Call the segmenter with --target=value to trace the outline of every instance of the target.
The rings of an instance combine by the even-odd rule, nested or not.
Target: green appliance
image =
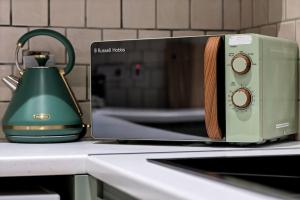
[[[298,133],[298,47],[296,42],[284,39],[254,34],[228,34],[217,36],[202,36],[130,40],[94,42],[91,46],[91,88],[92,110],[92,134],[96,139],[174,141],[222,142],[242,144],[261,143],[283,139]]]
[[[76,141],[84,135],[86,127],[82,121],[82,114],[74,96],[65,78],[72,70],[75,62],[75,55],[73,46],[63,35],[55,31],[46,29],[37,29],[24,34],[18,41],[16,51],[16,66],[20,73],[20,77],[12,75],[3,78],[4,83],[13,90],[13,96],[9,105],[4,115],[2,122],[3,130],[8,140],[12,142],[33,143],[42,143]],[[29,39],[40,35],[49,36],[58,40],[66,47],[68,55],[68,62],[65,68],[58,68],[54,66],[45,66],[49,56],[43,52],[37,53],[33,55],[39,65],[25,68],[20,66],[18,60],[18,55],[19,51]]]
[[[298,57],[298,48],[297,43],[285,39],[277,38],[254,34],[239,34],[235,35],[226,35],[225,40],[225,69],[226,117],[226,142],[253,143],[261,143],[265,141],[278,139],[298,132],[298,67],[297,63]]]

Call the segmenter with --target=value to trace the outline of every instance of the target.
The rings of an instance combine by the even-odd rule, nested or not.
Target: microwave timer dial
[[[251,104],[252,98],[251,92],[248,89],[244,88],[240,88],[233,92],[233,93],[231,97],[232,102],[234,106],[241,109],[245,109],[246,108]]]
[[[251,60],[248,55],[247,55],[243,53],[238,53],[232,58],[231,63],[232,70],[236,73],[240,75],[242,75],[248,73],[251,67]]]

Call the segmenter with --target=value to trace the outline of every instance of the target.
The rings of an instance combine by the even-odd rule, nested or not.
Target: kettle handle
[[[16,56],[16,65],[21,74],[23,71],[23,69],[19,66],[18,59],[18,55],[19,51],[30,38],[37,36],[43,35],[52,37],[58,40],[64,45],[67,50],[68,58],[68,62],[65,68],[64,69],[64,75],[66,75],[71,72],[75,63],[75,52],[73,47],[69,40],[63,35],[60,33],[52,30],[46,29],[38,29],[28,32],[19,38],[17,45],[15,56]]]

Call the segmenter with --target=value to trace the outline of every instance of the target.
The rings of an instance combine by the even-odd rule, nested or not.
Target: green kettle
[[[24,34],[18,41],[16,51],[16,66],[20,73],[20,77],[11,75],[2,79],[4,83],[13,90],[13,96],[2,120],[2,128],[8,140],[12,142],[33,143],[40,143],[63,142],[73,141],[77,140],[84,135],[86,126],[82,121],[82,114],[74,96],[65,78],[66,75],[70,73],[73,68],[75,61],[75,56],[74,49],[68,39],[61,34],[55,31],[46,29],[37,29]],[[33,56],[40,65],[24,69],[20,67],[18,60],[19,51],[29,39],[41,35],[49,36],[57,39],[66,47],[68,55],[68,62],[65,68],[61,69],[54,66],[44,66],[49,56],[41,54]]]

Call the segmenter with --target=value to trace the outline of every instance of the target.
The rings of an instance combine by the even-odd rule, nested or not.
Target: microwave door
[[[93,137],[101,139],[111,139],[168,140],[176,141],[183,140],[196,140],[203,141],[208,139],[205,125],[204,98],[204,52],[208,37],[189,37],[183,38],[143,40],[100,42],[92,44],[92,52],[91,71],[93,126]],[[126,124],[127,129],[117,129],[102,123],[104,119],[115,121],[119,125]],[[122,51],[112,52],[116,49],[123,49]],[[105,131],[101,128],[100,124],[106,127]],[[141,131],[144,127],[145,131]]]

